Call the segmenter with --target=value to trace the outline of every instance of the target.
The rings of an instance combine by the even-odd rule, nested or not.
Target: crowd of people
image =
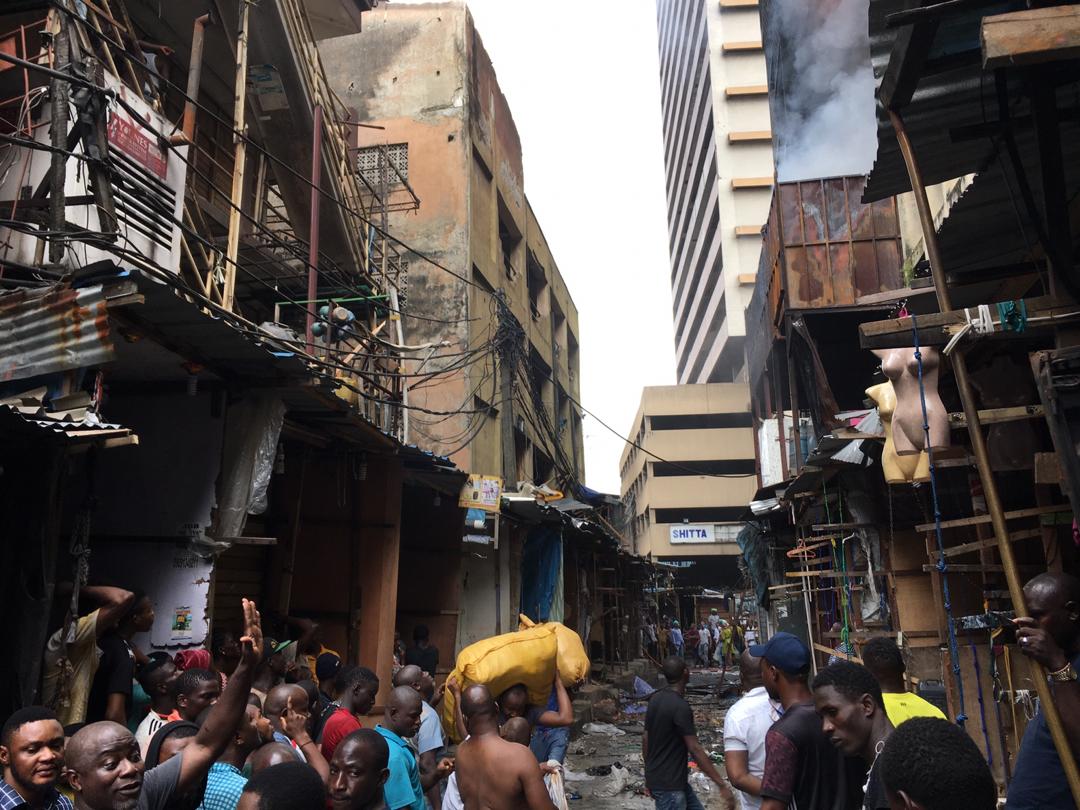
[[[243,599],[243,627],[214,635],[208,649],[186,649],[172,656],[138,650],[133,638],[153,625],[153,608],[147,597],[116,588],[96,587],[82,592],[98,606],[83,617],[69,617],[48,641],[43,662],[43,704],[20,708],[0,726],[0,810],[306,810],[329,807],[339,810],[461,810],[509,808],[552,810],[565,804],[560,774],[574,717],[570,693],[556,674],[547,701],[535,706],[523,684],[494,695],[484,684],[435,683],[438,655],[424,627],[416,627],[413,646],[400,650],[378,723],[368,721],[381,686],[374,671],[346,664],[320,641],[315,624],[281,616],[300,638],[266,639],[255,604]],[[658,810],[700,810],[702,805],[690,785],[688,761],[745,810],[887,810],[989,810],[997,805],[998,790],[986,761],[971,737],[928,702],[906,690],[904,658],[891,638],[874,638],[860,648],[862,664],[839,659],[811,677],[811,652],[799,638],[781,631],[761,645],[744,628],[746,644],[737,658],[744,694],[727,712],[724,725],[725,774],[719,771],[697,737],[693,712],[685,696],[691,670],[678,654],[667,655],[660,670],[666,685],[648,698],[642,745],[646,784]],[[1016,620],[1018,648],[1047,669],[1070,742],[1080,728],[1080,581],[1065,574],[1042,574],[1024,588],[1030,615]],[[1012,770],[1008,810],[1075,806],[1042,711],[1029,724]],[[436,708],[447,691],[452,695],[454,730],[461,741],[452,760]]]
[[[904,655],[891,638],[873,638],[860,648],[861,664],[836,656],[811,679],[811,651],[798,637],[780,631],[763,644],[749,643],[739,657],[743,696],[727,711],[724,721],[724,759],[727,780],[720,777],[697,740],[693,714],[684,694],[690,671],[683,659],[672,654],[662,665],[667,687],[651,699],[646,715],[643,749],[647,785],[659,810],[701,810],[702,805],[688,781],[687,756],[693,758],[701,772],[744,810],[991,810],[998,806],[998,788],[989,766],[973,739],[933,704],[906,690]],[[1080,580],[1068,575],[1046,573],[1033,578],[1024,589],[1029,615],[1014,620],[1019,649],[1047,671],[1073,752],[1080,752]],[[1041,708],[1027,726],[1013,768],[1007,796],[1006,810],[1062,810],[1076,806]]]
[[[504,806],[553,810],[545,777],[562,767],[573,717],[571,698],[557,677],[547,706],[532,706],[523,685],[493,696],[483,686],[434,683],[440,655],[423,624],[414,629],[412,647],[396,641],[392,682],[379,723],[363,727],[374,708],[381,681],[371,669],[346,665],[336,651],[323,646],[314,622],[286,616],[276,618],[282,639],[263,638],[263,621],[253,603],[243,600],[244,625],[239,632],[217,631],[205,647],[171,654],[141,651],[134,639],[154,626],[153,602],[145,595],[109,586],[83,587],[80,602],[94,606],[85,616],[67,616],[45,646],[42,677],[42,703],[15,711],[0,729],[0,810],[26,807],[35,810],[306,810],[329,807],[339,810],[433,810]],[[448,687],[455,696],[457,724],[463,739],[455,760],[446,756],[447,742],[437,709]]]
[[[737,621],[730,621],[720,616],[718,609],[712,608],[706,619],[690,625],[684,631],[678,620],[664,615],[657,619],[648,617],[643,626],[643,650],[658,663],[671,655],[689,660],[703,667],[716,667],[725,670],[732,668],[747,644],[755,643],[758,636],[756,623],[747,616]]]

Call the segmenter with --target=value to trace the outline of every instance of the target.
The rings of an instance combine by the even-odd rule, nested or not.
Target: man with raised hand
[[[157,767],[145,772],[138,745],[130,731],[121,725],[108,721],[89,724],[75,734],[67,745],[66,757],[68,781],[75,793],[77,810],[165,810],[173,796],[195,787],[205,778],[212,764],[224,753],[244,714],[256,666],[263,653],[262,631],[258,612],[254,603],[244,598],[243,605],[245,632],[241,640],[242,650],[241,659],[220,699],[213,707],[195,738],[181,753]]]

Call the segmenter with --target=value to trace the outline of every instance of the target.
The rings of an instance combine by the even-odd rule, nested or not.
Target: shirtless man
[[[456,763],[458,785],[467,810],[519,810],[524,807],[530,810],[556,810],[550,799],[536,757],[525,747],[500,738],[498,722],[498,709],[487,686],[475,685],[462,692],[461,708],[470,737],[459,746]]]

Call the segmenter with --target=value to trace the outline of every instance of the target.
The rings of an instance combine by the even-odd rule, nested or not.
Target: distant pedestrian
[[[673,654],[681,658],[685,655],[685,644],[683,635],[680,624],[677,620],[673,620],[670,631],[671,635],[671,642]]]
[[[711,632],[707,623],[703,621],[699,627],[699,637],[697,649],[697,655],[700,662],[703,667],[709,666],[709,658],[711,643]]]
[[[829,656],[827,664],[831,665],[839,661],[848,660],[857,653],[855,648],[850,642],[847,636],[844,632],[840,622],[834,622],[831,628],[831,632],[838,635],[838,642],[833,650],[833,654]]]
[[[430,643],[430,635],[428,627],[423,624],[417,624],[413,631],[414,645],[406,650],[404,658],[404,665],[416,665],[424,672],[430,674],[433,678],[437,677],[437,671],[439,659],[439,649]]]
[[[654,693],[650,700],[646,714],[642,744],[646,786],[654,799],[656,810],[703,810],[703,806],[689,784],[687,761],[688,755],[693,757],[700,771],[715,783],[729,803],[735,802],[730,787],[717,770],[697,738],[692,709],[684,697],[689,679],[689,669],[681,658],[670,656],[664,662],[662,672],[668,685]]]

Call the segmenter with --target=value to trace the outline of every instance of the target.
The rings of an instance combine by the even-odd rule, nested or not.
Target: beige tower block
[[[866,389],[865,393],[877,406],[885,434],[885,441],[881,461],[886,483],[897,484],[928,481],[930,477],[929,472],[929,456],[925,451],[914,455],[898,455],[894,441],[893,418],[896,407],[896,396],[891,382],[887,381]]]

